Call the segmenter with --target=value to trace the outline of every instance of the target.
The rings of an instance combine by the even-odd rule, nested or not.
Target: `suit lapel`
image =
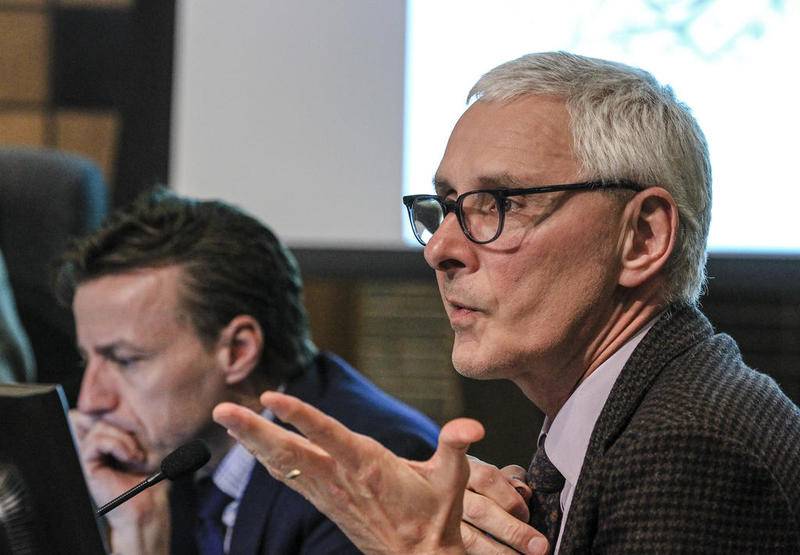
[[[676,306],[667,310],[637,347],[624,367],[611,392],[593,430],[565,525],[561,546],[562,552],[567,553],[589,549],[596,525],[596,497],[598,484],[591,478],[596,464],[624,431],[647,393],[660,373],[669,362],[712,334],[713,330],[709,322],[696,308],[687,306]]]
[[[265,527],[270,513],[273,509],[280,489],[285,486],[270,476],[262,465],[256,462],[239,506],[231,540],[230,555],[254,555],[261,552]]]
[[[286,486],[272,477],[260,463],[256,462],[238,509],[231,542],[230,555],[255,555],[262,552],[266,525],[277,501],[281,491],[285,491]],[[321,392],[319,373],[312,368],[288,384],[285,392],[311,404],[316,404]],[[276,419],[276,423],[288,429],[295,429]]]
[[[614,386],[594,428],[586,455],[603,454],[625,428],[657,376],[668,363],[714,332],[706,317],[693,307],[681,306],[670,310],[657,322],[645,337],[629,359]]]

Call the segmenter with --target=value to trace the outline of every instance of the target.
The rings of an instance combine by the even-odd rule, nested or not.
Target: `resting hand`
[[[464,553],[459,528],[461,519],[463,494],[469,471],[465,453],[471,443],[483,438],[483,428],[477,421],[461,419],[450,422],[441,430],[438,449],[430,460],[423,462],[410,461],[396,456],[373,439],[350,431],[342,424],[296,398],[274,392],[265,392],[260,401],[283,421],[296,427],[303,435],[291,432],[243,407],[229,403],[218,404],[213,413],[214,420],[229,430],[230,434],[251,451],[273,476],[304,496],[338,525],[357,547],[366,553]]]
[[[463,521],[461,525],[462,538],[468,553],[477,555],[487,553],[514,553],[545,554],[549,550],[546,538],[534,528],[527,524],[529,515],[528,504],[532,493],[525,481],[525,470],[521,467],[513,465],[501,469],[483,462],[473,457],[469,457],[470,475],[464,497]]]
[[[91,416],[72,410],[69,416],[78,444],[80,460],[90,493],[97,504],[102,505],[136,485],[147,477],[144,467],[146,455],[134,437],[125,431]],[[120,554],[135,553],[147,554],[166,553],[169,547],[169,510],[166,484],[160,484],[146,490],[114,509],[106,515],[111,534],[110,541],[113,551]]]

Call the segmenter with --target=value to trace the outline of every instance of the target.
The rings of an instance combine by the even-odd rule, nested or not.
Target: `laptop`
[[[0,554],[19,555],[27,554],[102,555],[106,554],[94,507],[80,465],[77,450],[68,420],[66,400],[61,386],[41,384],[0,384]]]

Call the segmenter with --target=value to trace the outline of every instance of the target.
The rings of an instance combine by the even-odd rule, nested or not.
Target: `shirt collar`
[[[605,361],[578,386],[552,421],[546,418],[541,433],[546,433],[545,446],[548,457],[569,483],[576,484],[596,421],[606,402],[613,386],[624,366],[639,343],[658,319],[654,318]]]
[[[237,501],[241,499],[247,486],[250,475],[255,465],[256,459],[247,449],[237,442],[226,454],[213,473],[212,479],[215,485],[222,491]],[[267,420],[274,420],[274,415],[266,408],[260,415]]]

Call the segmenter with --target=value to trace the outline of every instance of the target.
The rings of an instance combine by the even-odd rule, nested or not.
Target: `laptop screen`
[[[0,384],[0,553],[21,554],[36,554],[93,555],[106,553],[90,497],[79,462],[77,450],[67,418],[67,405],[61,387],[56,385],[30,384]]]

